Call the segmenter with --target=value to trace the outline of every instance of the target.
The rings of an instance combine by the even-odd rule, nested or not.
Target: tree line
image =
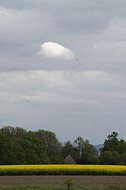
[[[97,149],[87,139],[85,140],[81,137],[76,138],[73,143],[69,141],[62,143],[58,140],[54,132],[48,131],[41,129],[37,131],[27,131],[20,127],[7,126],[0,129],[0,164],[57,164],[64,164],[64,160],[67,155],[70,155],[74,159],[77,164],[121,164],[126,165],[126,142],[122,139],[118,139],[118,133],[114,132],[108,136],[104,142],[103,147],[98,154]]]

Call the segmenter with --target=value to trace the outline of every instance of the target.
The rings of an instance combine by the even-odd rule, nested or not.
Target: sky
[[[93,144],[102,144],[109,134],[114,131],[119,133],[119,138],[126,140],[126,9],[126,0],[44,0],[24,0],[20,1],[14,0],[0,0],[0,128],[6,126],[21,127],[25,129],[35,131],[41,129],[53,131],[61,142],[69,141],[73,142],[80,135],[84,140],[88,139]]]

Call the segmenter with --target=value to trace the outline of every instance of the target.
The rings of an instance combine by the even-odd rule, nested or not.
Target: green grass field
[[[6,186],[8,187],[4,186],[3,187],[1,186],[0,185],[0,190],[68,190],[68,189],[67,187],[59,186]],[[72,190],[126,190],[126,186],[124,187],[117,186],[113,186],[111,187],[73,187]]]

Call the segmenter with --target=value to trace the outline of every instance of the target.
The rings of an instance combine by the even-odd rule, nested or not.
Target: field
[[[59,186],[17,186],[11,187],[12,186],[8,187],[0,187],[0,190],[69,190],[65,187]],[[120,187],[114,186],[116,187],[74,187],[73,190],[126,190],[126,187]]]
[[[92,186],[90,187],[97,186],[108,186],[125,186],[126,188],[126,166],[121,166],[99,165],[1,165],[0,168],[0,186],[22,186],[31,185],[29,186],[36,185],[34,186],[43,185],[60,186],[64,187],[64,182],[68,179],[72,179],[74,183],[75,187],[84,186]]]
[[[102,186],[106,187],[111,186],[125,186],[126,188],[126,176],[0,176],[0,186],[13,186],[30,185],[37,185],[35,186],[42,185],[53,185],[64,186],[64,182],[68,179],[72,179],[72,182],[73,180],[75,186],[86,186],[90,187],[97,186]]]
[[[62,164],[64,165],[56,164],[58,165],[52,164],[54,165],[1,165],[0,168],[0,174],[1,176],[6,175],[117,175],[126,176],[126,166],[114,165],[68,165]]]
[[[0,190],[67,190],[67,189],[66,187],[58,186],[17,186],[15,187],[0,187]],[[120,187],[114,186],[116,187],[74,187],[73,190],[126,190],[126,187]]]

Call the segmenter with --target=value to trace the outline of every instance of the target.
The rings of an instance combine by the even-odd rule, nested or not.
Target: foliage
[[[118,133],[117,132],[113,132],[110,136],[109,134],[108,136],[104,143],[104,147],[101,149],[102,152],[107,151],[116,151],[117,150],[117,146],[119,141],[117,137],[118,135]]]
[[[50,186],[46,186],[40,185],[42,186],[3,186],[1,187],[0,185],[0,190],[66,190],[66,189],[65,187],[56,185],[57,186],[48,185]],[[126,190],[126,187],[124,186],[119,186],[103,187],[89,187],[81,186],[79,187],[74,187],[74,190]]]
[[[22,128],[18,127],[15,128],[10,126],[8,126],[1,129],[0,130],[0,164],[37,164],[58,163],[62,163],[63,159],[61,155],[61,149],[60,144],[54,133],[48,131],[40,130],[37,132],[28,132]]]
[[[83,138],[79,136],[80,137],[76,137],[78,138],[74,141],[74,144],[77,148],[79,152],[79,156],[81,157],[82,153],[83,145],[84,147],[84,142]]]
[[[76,160],[77,165],[78,164],[90,164],[89,160],[87,158],[83,157],[79,158]]]
[[[126,165],[126,151],[124,152],[120,155],[120,162],[122,165]]]
[[[20,127],[7,126],[0,129],[0,164],[59,164],[64,163],[65,156],[70,155],[74,159],[76,163],[81,164],[98,164],[117,165],[121,164],[126,166],[126,142],[122,139],[118,139],[118,132],[112,132],[112,134],[108,135],[107,139],[104,141],[104,145],[99,156],[96,148],[86,139],[85,141],[82,137],[78,136],[72,144],[69,140],[62,145],[57,138],[55,133],[41,129],[37,131],[28,131],[28,132],[24,129]]]
[[[125,160],[126,152],[125,154],[126,150],[126,142],[122,139],[119,140],[117,137],[118,137],[118,133],[116,132],[111,133],[113,134],[108,135],[108,136],[104,143],[104,147],[101,149],[100,160],[100,164],[126,164],[126,158]]]
[[[73,189],[74,181],[73,183],[72,179],[68,179],[63,183],[65,183],[68,189],[68,190],[72,190]]]
[[[66,141],[68,142],[65,142],[64,146],[62,146],[62,151],[64,159],[67,155],[71,155],[69,156],[74,157],[74,147],[70,141]]]
[[[89,160],[90,163],[94,163],[97,161],[95,159],[98,155],[98,153],[95,147],[91,144],[90,144],[88,140],[85,140],[84,143],[82,150],[82,157],[84,157],[88,160]]]
[[[80,164],[86,164],[91,163],[96,164],[96,157],[98,157],[98,153],[95,147],[91,144],[90,143],[87,139],[85,140],[81,137],[77,137],[77,138],[74,142],[74,144],[78,150],[79,151],[79,155],[77,159],[76,160],[77,163]]]
[[[105,165],[109,164],[113,164],[116,165],[120,163],[120,155],[115,151],[105,151],[101,153],[100,160],[100,164],[107,164]]]
[[[46,148],[48,157],[50,161],[48,162],[53,163],[62,163],[63,161],[63,159],[61,155],[61,145],[60,143],[56,137],[55,133],[51,132],[52,131],[39,130],[36,132],[28,132],[29,135],[34,137],[41,141],[45,147]]]
[[[12,164],[13,157],[12,152],[12,143],[11,139],[3,134],[0,133],[0,164],[8,164],[8,163]]]
[[[24,129],[20,127],[15,127],[15,128],[11,126],[5,126],[7,127],[2,127],[4,128],[0,129],[0,133],[1,133],[9,137],[20,137],[26,135],[27,131]]]
[[[15,146],[13,148],[15,153],[14,156],[14,160],[15,158],[14,163],[17,164],[41,164],[48,163],[48,160],[46,148],[44,147],[42,142],[37,139],[33,138],[29,136],[25,136],[22,138],[16,138],[15,141]]]

